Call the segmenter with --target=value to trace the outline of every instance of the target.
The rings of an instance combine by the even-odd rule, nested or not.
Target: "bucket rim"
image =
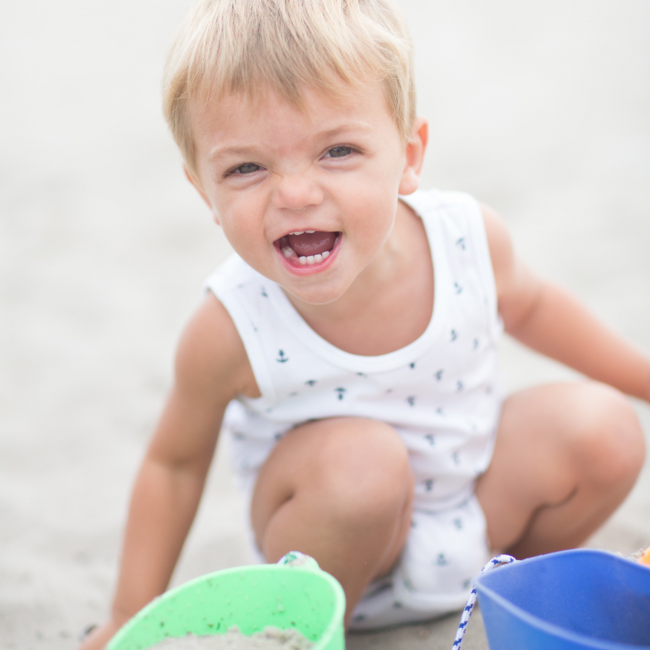
[[[490,573],[480,575],[473,581],[478,593],[480,606],[480,597],[482,593],[495,601],[507,611],[521,619],[525,623],[538,630],[547,633],[563,638],[575,643],[579,643],[595,650],[649,650],[650,646],[616,642],[589,636],[560,627],[528,612],[482,583],[484,579],[489,579]],[[563,551],[541,555],[514,562],[499,568],[497,572],[516,570],[516,566],[522,562],[535,563],[553,557],[564,555],[592,555],[605,556],[609,559],[634,566],[638,566],[642,570],[649,570],[648,568],[610,552],[593,549],[571,549]]]
[[[345,594],[341,585],[332,575],[319,568],[315,569],[301,566],[292,566],[273,564],[261,564],[257,565],[248,565],[219,570],[196,577],[172,588],[153,599],[122,626],[107,645],[106,650],[112,650],[129,632],[140,620],[146,617],[162,602],[173,597],[182,590],[189,589],[196,585],[204,583],[215,578],[222,578],[229,575],[262,571],[269,572],[283,573],[287,571],[306,573],[310,575],[316,575],[330,584],[335,596],[334,609],[329,622],[323,631],[319,640],[313,644],[311,650],[322,650],[327,639],[333,635],[342,623],[345,611]]]

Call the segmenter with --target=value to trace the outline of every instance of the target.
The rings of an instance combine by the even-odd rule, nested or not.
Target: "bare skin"
[[[616,391],[602,384],[586,383],[556,384],[532,388],[513,395],[504,404],[494,456],[488,470],[477,482],[476,493],[487,520],[488,536],[494,552],[505,551],[520,559],[582,545],[606,520],[623,501],[633,486],[642,467],[645,453],[643,433],[631,405]]]
[[[357,418],[335,418],[307,424],[290,431],[277,445],[261,470],[253,496],[251,516],[257,544],[268,561],[275,562],[291,549],[298,549],[316,558],[322,568],[338,578],[344,588],[347,600],[346,625],[355,604],[370,581],[388,572],[396,562],[410,528],[413,481],[406,449],[395,431],[386,424]]]
[[[254,108],[238,97],[221,107],[205,107],[196,135],[199,175],[188,174],[236,249],[252,266],[281,285],[300,314],[322,337],[352,354],[377,355],[401,348],[419,337],[431,316],[434,272],[419,220],[396,196],[416,190],[427,140],[426,120],[417,119],[411,141],[404,146],[377,90],[364,88],[342,106],[312,92],[306,96],[310,111],[303,113],[275,97]],[[642,431],[630,405],[618,391],[650,401],[650,361],[602,325],[568,294],[534,276],[515,254],[505,224],[487,207],[483,213],[497,289],[498,305],[507,332],[532,348],[574,368],[596,381],[534,388],[509,397],[504,405],[493,461],[475,488],[486,515],[491,546],[522,557],[581,544],[611,513],[629,492],[641,467],[644,453]],[[389,571],[398,558],[408,531],[413,485],[405,448],[395,432],[384,423],[348,418],[307,423],[283,437],[263,466],[254,493],[251,516],[257,543],[269,562],[292,550],[306,551],[343,583],[348,602],[347,617],[370,580]],[[226,310],[213,296],[207,296],[186,330],[178,349],[174,386],[139,473],[132,496],[119,577],[110,620],[83,643],[82,650],[100,649],[124,622],[165,589],[198,506],[226,405],[239,394],[257,398],[260,394],[241,340]],[[345,233],[337,264],[306,278],[293,273],[277,254],[272,242],[289,232],[311,228]],[[372,203],[386,194],[389,203]]]

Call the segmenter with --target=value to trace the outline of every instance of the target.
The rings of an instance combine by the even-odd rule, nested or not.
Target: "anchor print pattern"
[[[448,450],[447,430],[473,432],[487,429],[485,421],[471,410],[473,396],[489,400],[485,395],[491,388],[490,379],[476,383],[474,368],[482,368],[483,360],[489,361],[492,348],[490,334],[484,326],[485,319],[465,320],[471,309],[486,310],[483,306],[485,291],[477,285],[472,259],[474,246],[473,237],[453,229],[446,246],[449,257],[456,259],[446,271],[447,285],[445,292],[449,297],[449,313],[442,322],[431,351],[411,353],[400,366],[381,371],[368,364],[341,368],[323,352],[307,350],[312,356],[304,354],[301,340],[285,329],[277,328],[270,333],[264,332],[264,313],[250,312],[264,336],[258,336],[266,352],[266,359],[273,381],[277,381],[279,402],[264,402],[256,407],[260,417],[265,417],[264,410],[268,406],[269,419],[278,418],[274,427],[267,430],[270,441],[281,440],[285,425],[289,431],[297,423],[285,421],[285,414],[303,399],[316,406],[323,397],[324,411],[318,411],[316,419],[328,418],[327,403],[332,413],[374,417],[356,409],[368,395],[367,402],[380,407],[380,412],[390,418],[392,408],[396,413],[396,425],[405,427],[415,450],[425,458],[431,458],[451,472],[471,474],[474,470],[470,454],[465,454],[462,442]],[[433,501],[446,497],[447,483],[444,473],[437,475],[438,468],[422,465],[417,474],[417,498]],[[248,295],[269,314],[275,308],[275,286],[271,292],[258,282],[248,284]],[[428,558],[429,568],[444,567],[455,563],[449,547],[441,545]],[[466,535],[472,526],[460,517],[451,517],[446,525],[457,535]],[[454,585],[462,585],[467,576],[462,574],[454,577]],[[410,423],[421,423],[419,412],[427,419],[414,430],[409,430]],[[400,425],[400,413],[406,413],[405,424]],[[357,622],[369,616],[367,612],[356,617]],[[393,606],[398,609],[402,604],[395,602]]]

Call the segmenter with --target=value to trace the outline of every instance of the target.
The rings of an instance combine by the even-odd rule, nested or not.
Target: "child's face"
[[[360,276],[376,270],[391,257],[389,241],[396,214],[399,193],[408,194],[416,190],[426,137],[426,125],[421,121],[415,142],[404,146],[394,122],[387,109],[382,87],[378,81],[357,89],[345,87],[346,102],[336,101],[316,91],[305,89],[306,111],[302,112],[272,91],[256,104],[239,95],[229,96],[217,105],[195,106],[192,115],[198,178],[189,175],[237,253],[254,269],[276,282],[297,299],[313,304],[325,304],[340,298]]]

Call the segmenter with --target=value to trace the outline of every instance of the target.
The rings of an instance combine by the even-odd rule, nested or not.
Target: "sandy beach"
[[[105,619],[113,590],[125,512],[134,475],[170,384],[175,344],[185,322],[201,299],[201,282],[231,250],[200,199],[182,175],[180,158],[160,113],[160,82],[165,53],[190,1],[119,0],[109,3],[35,1],[0,5],[0,455],[0,650],[66,650],[74,648],[85,626]],[[645,0],[550,0],[544,3],[400,0],[415,41],[419,112],[431,120],[431,138],[421,186],[465,190],[494,207],[508,222],[519,252],[536,271],[566,286],[607,323],[650,353],[650,4]],[[174,585],[209,571],[252,562],[244,544],[242,501],[232,482],[225,446],[219,450],[202,505],[174,578]],[[618,513],[591,541],[590,545],[627,554],[650,544],[650,473],[646,467],[638,485]],[[451,647],[457,621],[454,617],[436,623],[350,637],[348,648],[434,649]],[[502,352],[503,377],[510,391],[542,382],[575,378],[576,374],[505,339]],[[487,647],[479,616],[471,622],[466,650],[483,650]],[[650,436],[650,406],[634,402],[646,434]]]

